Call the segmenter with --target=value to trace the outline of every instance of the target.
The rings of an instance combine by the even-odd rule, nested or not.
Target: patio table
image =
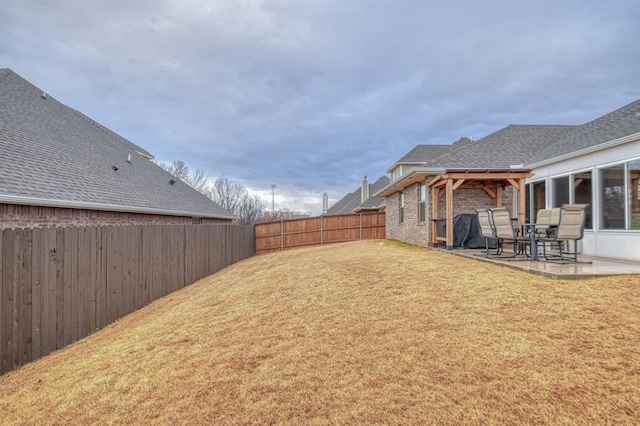
[[[537,242],[536,238],[535,229],[536,223],[524,223],[522,225],[523,235],[529,235],[530,239],[531,261],[538,261],[538,257]]]

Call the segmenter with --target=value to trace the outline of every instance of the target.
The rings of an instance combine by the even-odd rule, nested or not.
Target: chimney
[[[325,192],[323,195],[323,215],[327,213],[328,209],[328,194]]]
[[[366,201],[369,197],[369,185],[366,174],[363,178],[362,184],[361,195],[361,201],[362,203]]]

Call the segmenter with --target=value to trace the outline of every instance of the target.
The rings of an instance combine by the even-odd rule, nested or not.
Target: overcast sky
[[[223,174],[258,192],[271,206],[271,185],[275,183],[275,207],[320,214],[323,192],[329,193],[330,205],[359,186],[364,174],[373,182],[416,144],[450,144],[462,136],[478,139],[509,124],[581,124],[640,98],[640,0],[565,0],[535,1],[467,0],[433,1],[371,0],[243,1],[221,0],[2,0],[0,7],[0,68],[9,68],[48,93],[142,147],[164,162],[182,158],[191,168],[202,168],[212,179]]]

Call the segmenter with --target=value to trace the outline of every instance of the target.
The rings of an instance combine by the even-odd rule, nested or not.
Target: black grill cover
[[[454,236],[453,247],[464,248],[485,248],[485,238],[482,236],[480,226],[476,214],[459,214],[454,217],[453,222],[453,232]],[[489,239],[489,248],[496,248],[497,241],[494,239]]]

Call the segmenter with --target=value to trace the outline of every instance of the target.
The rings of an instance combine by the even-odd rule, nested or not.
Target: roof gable
[[[190,187],[176,179],[149,160],[152,156],[148,152],[73,109],[57,101],[10,70],[0,70],[0,142],[2,153],[0,157],[0,200],[46,205],[54,205],[97,209],[231,219],[233,215]]]

